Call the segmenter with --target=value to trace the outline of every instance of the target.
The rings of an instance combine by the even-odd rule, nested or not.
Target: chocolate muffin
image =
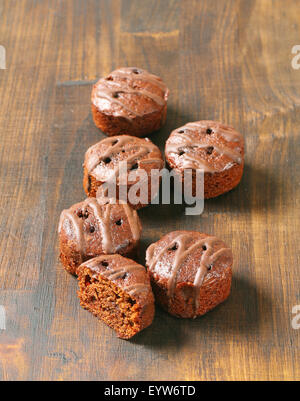
[[[89,198],[84,201],[76,204],[61,213],[58,230],[59,234],[60,259],[66,270],[72,274],[76,274],[78,266],[85,261],[99,255],[117,253],[128,256],[134,256],[140,238],[141,230],[141,224],[137,212],[126,204],[108,204],[100,205],[95,198]]]
[[[131,68],[121,68],[112,72],[106,77],[101,79],[94,85],[91,98],[93,119],[97,127],[110,136],[130,133],[130,135],[141,137],[149,134],[161,128],[166,119],[167,105],[169,90],[160,78],[139,68]]]
[[[110,138],[106,138],[89,148],[85,154],[83,187],[86,193],[89,197],[106,198],[109,194],[108,186],[116,184],[116,190],[114,197],[129,203],[133,208],[138,209],[149,204],[156,195],[159,189],[159,179],[157,183],[151,181],[151,171],[154,169],[161,169],[164,165],[163,159],[159,148],[152,143],[148,138],[139,138],[125,135]],[[141,191],[136,187],[141,186]],[[134,200],[132,195],[136,195]],[[133,191],[137,188],[136,193]]]
[[[79,289],[78,294],[80,301],[80,305],[102,320],[109,326],[115,330],[120,338],[126,339],[130,338],[151,324],[154,316],[154,299],[150,283],[149,277],[144,267],[131,260],[118,255],[101,255],[82,264],[78,269],[78,275]]]
[[[214,121],[201,121],[188,124],[173,131],[166,142],[165,151],[166,159],[171,169],[175,170],[182,181],[185,169],[193,169],[192,190],[193,196],[196,196],[196,178],[195,169],[202,169],[204,172],[204,198],[212,198],[220,195],[232,189],[238,185],[242,177],[244,164],[244,141],[242,135],[230,127]]]
[[[157,242],[149,246],[146,253],[146,265],[148,269],[156,301],[167,311],[174,316],[186,318],[194,318],[203,315],[225,300],[229,295],[231,286],[233,258],[231,250],[220,240],[213,236],[193,231],[175,231],[164,236]]]

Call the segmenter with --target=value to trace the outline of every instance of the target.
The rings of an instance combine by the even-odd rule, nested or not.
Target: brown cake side
[[[242,135],[230,127],[214,121],[200,121],[189,123],[173,131],[166,142],[165,151],[166,159],[171,169],[174,169],[178,174],[179,178],[183,181],[183,174],[186,169],[193,169],[193,196],[196,196],[195,169],[202,169],[204,172],[204,198],[213,198],[229,191],[238,185],[242,177],[244,164],[244,141]]]
[[[232,275],[232,252],[222,241],[213,236],[193,231],[175,231],[166,235],[147,249],[146,258],[146,264],[150,277],[156,301],[167,311],[174,316],[186,318],[193,318],[203,315],[229,297]]]
[[[128,187],[125,195],[139,182],[143,182],[143,173],[146,179],[142,187],[142,194],[145,194],[145,199],[138,200],[138,203],[131,203],[129,198],[122,200],[129,203],[133,208],[138,209],[149,204],[159,190],[159,180],[157,185],[152,185],[151,172],[154,169],[160,170],[165,165],[159,148],[155,145],[147,138],[144,139],[126,135],[110,138],[106,138],[89,148],[85,154],[84,167],[84,176],[83,183],[84,189],[88,196],[93,197],[106,197],[106,184],[114,179],[117,184],[116,198],[119,199],[120,188],[126,183]],[[122,163],[127,162],[127,168],[122,173]],[[132,176],[129,182],[129,174]],[[154,189],[151,191],[151,184]]]
[[[121,68],[112,72],[106,77],[101,79],[94,85],[91,98],[92,104],[92,113],[94,121],[97,127],[110,136],[128,134],[139,137],[145,136],[161,128],[166,119],[167,105],[169,90],[160,78],[142,69],[134,67]]]
[[[76,204],[61,213],[59,225],[59,235],[60,259],[66,270],[72,274],[76,274],[77,267],[85,261],[99,255],[103,254],[118,253],[127,256],[134,257],[139,242],[141,231],[141,224],[137,212],[126,204],[108,204],[100,205],[95,198],[89,198],[84,201]]]
[[[115,330],[120,338],[128,339],[147,327],[152,323],[154,315],[154,299],[150,283],[149,277],[144,267],[131,260],[118,255],[102,255],[86,262],[78,268],[78,277],[79,289],[78,294],[81,306],[89,311],[99,319],[103,321],[110,327]]]

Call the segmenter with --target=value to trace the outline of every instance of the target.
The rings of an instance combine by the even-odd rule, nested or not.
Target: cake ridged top
[[[217,266],[231,267],[232,263],[232,250],[226,246],[224,242],[213,236],[202,233],[191,231],[174,231],[164,236],[157,242],[149,246],[146,253],[146,264],[150,272],[155,273],[160,277],[167,280],[168,297],[173,297],[176,286],[182,282],[189,282],[193,284],[194,288],[194,309],[197,310],[200,289],[210,272],[214,273],[214,267]]]
[[[143,116],[162,109],[165,105],[169,95],[169,91],[165,84],[159,77],[139,68],[132,67],[118,69],[112,72],[106,77],[99,80],[94,86],[92,93],[92,103],[102,112],[116,116],[120,116],[129,119]]]
[[[244,143],[243,136],[231,127],[222,124],[218,122],[202,120],[204,121],[192,122],[173,131],[166,142],[165,153],[171,165],[181,170],[188,169],[202,169],[206,172],[212,173],[219,172],[226,170],[237,164],[243,164],[244,150]]]
[[[90,175],[92,175],[98,180],[103,182],[114,177],[117,179],[119,176],[120,170],[122,166],[120,162],[127,162],[127,171],[132,169],[135,165],[137,171],[139,168],[146,169],[147,165],[151,164],[152,167],[158,169],[163,167],[163,162],[161,153],[158,147],[151,142],[148,138],[139,138],[127,135],[122,135],[120,136],[108,137],[97,143],[88,149],[85,155],[85,160],[84,165]]]

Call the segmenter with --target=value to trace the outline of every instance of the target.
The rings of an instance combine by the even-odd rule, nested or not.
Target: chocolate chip
[[[207,249],[206,245],[203,245],[202,248],[205,252]]]
[[[108,81],[113,81],[114,78],[111,76],[109,76],[104,79]]]
[[[103,267],[107,267],[108,266],[108,262],[106,261],[102,261],[101,264]]]
[[[207,268],[208,271],[212,269],[212,265],[209,265]]]
[[[85,211],[83,215],[84,218],[87,219],[89,215],[88,211]]]
[[[96,227],[92,226],[90,228],[90,233],[94,233],[95,232],[95,228]]]
[[[131,305],[132,306],[136,304],[136,301],[131,298],[130,297],[128,301]]]
[[[170,250],[175,251],[178,249],[178,246],[176,242],[170,249]]]
[[[119,96],[119,92],[114,92],[112,95],[113,98],[118,98]]]
[[[184,133],[186,131],[183,130],[179,130],[178,133]]]
[[[135,170],[139,168],[137,167],[139,167],[137,163],[136,163],[132,166],[131,166],[130,170]]]
[[[206,150],[207,154],[211,155],[214,149],[212,146],[208,147]]]
[[[134,69],[131,71],[135,74],[139,74],[142,72],[137,69]]]
[[[121,226],[123,222],[122,219],[120,219],[115,222],[116,225]]]
[[[206,134],[210,135],[212,133],[212,129],[211,128],[207,128],[206,133]]]
[[[104,159],[104,163],[107,164],[109,164],[111,162],[111,158],[109,157],[108,157]]]
[[[180,151],[179,154],[179,156],[181,156],[186,153],[184,151]]]

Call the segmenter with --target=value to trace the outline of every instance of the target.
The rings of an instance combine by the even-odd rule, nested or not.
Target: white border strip
[[[5,307],[2,305],[0,305],[0,330],[6,330],[6,314]]]

